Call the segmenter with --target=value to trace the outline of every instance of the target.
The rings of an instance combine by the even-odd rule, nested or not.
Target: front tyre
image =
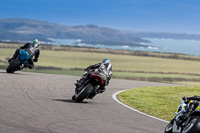
[[[166,126],[165,131],[164,133],[172,133],[172,130],[173,126],[171,122]]]
[[[92,92],[94,87],[93,86],[93,85],[89,83],[88,85],[84,86],[82,90],[79,92],[75,98],[76,103],[77,102],[81,102],[86,98],[88,97],[91,92]]]
[[[15,71],[17,66],[21,63],[21,60],[20,60],[17,58],[12,61],[10,63],[6,70],[7,73],[14,73],[14,71]]]

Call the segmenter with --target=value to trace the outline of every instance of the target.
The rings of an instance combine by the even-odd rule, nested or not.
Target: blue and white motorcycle
[[[9,65],[6,70],[7,73],[14,73],[15,71],[22,70],[25,66],[26,63],[27,65],[29,58],[30,60],[30,57],[27,51],[26,51],[22,49],[21,50],[20,48],[19,53],[17,58],[12,60],[9,64]]]
[[[199,102],[200,97],[196,96],[192,97],[183,97],[183,99],[178,107],[176,113],[175,111],[175,116],[171,121],[166,127],[164,133],[200,133],[200,109]]]

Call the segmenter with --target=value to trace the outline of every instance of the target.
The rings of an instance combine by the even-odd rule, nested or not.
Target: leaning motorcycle
[[[26,61],[30,59],[30,57],[27,51],[26,51],[22,49],[20,49],[19,52],[18,56],[16,57],[18,58],[13,59],[9,64],[9,65],[6,70],[7,73],[14,73],[15,71],[22,70],[25,66],[26,63],[27,65],[28,61]]]
[[[175,111],[175,116],[171,121],[166,127],[165,129],[165,133],[200,133],[200,110],[199,101],[193,100],[191,100],[188,102],[187,103],[184,96],[183,99],[178,107],[176,113]],[[185,115],[186,114],[188,115]]]
[[[97,94],[97,90],[100,85],[104,84],[104,82],[101,76],[97,74],[93,73],[88,80],[87,80],[79,87],[75,89],[76,94],[71,98],[77,102],[81,102],[85,99],[91,99]]]

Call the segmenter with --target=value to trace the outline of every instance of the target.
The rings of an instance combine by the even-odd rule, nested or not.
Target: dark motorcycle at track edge
[[[20,49],[19,53],[17,58],[16,58],[11,61],[6,69],[6,72],[9,73],[14,73],[16,71],[21,70],[27,66],[25,65],[29,63],[28,62],[27,60],[31,58],[30,57],[27,51],[26,51],[22,49]]]
[[[85,99],[91,99],[98,93],[97,91],[98,87],[104,83],[104,82],[101,76],[94,73],[93,73],[88,80],[87,80],[79,87],[75,89],[76,94],[73,97],[72,95],[72,100],[76,100],[75,101],[80,103],[81,102]]]
[[[166,127],[164,133],[200,133],[200,111],[199,100],[195,100],[195,98],[189,98],[183,97],[183,99],[178,107],[176,113],[175,111],[175,116],[171,121]]]

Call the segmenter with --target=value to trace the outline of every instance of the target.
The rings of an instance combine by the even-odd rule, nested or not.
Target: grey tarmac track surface
[[[74,82],[80,78],[75,76],[57,75],[23,72],[17,72],[14,74],[7,74],[4,70],[0,70],[0,133],[163,133],[165,127],[167,123],[147,117],[124,107],[112,99],[112,95],[118,91],[126,89],[148,86],[165,86],[170,84],[136,81],[126,80],[112,79],[105,93],[97,95],[93,100],[86,100],[82,103],[76,103],[70,99],[74,91]]]

